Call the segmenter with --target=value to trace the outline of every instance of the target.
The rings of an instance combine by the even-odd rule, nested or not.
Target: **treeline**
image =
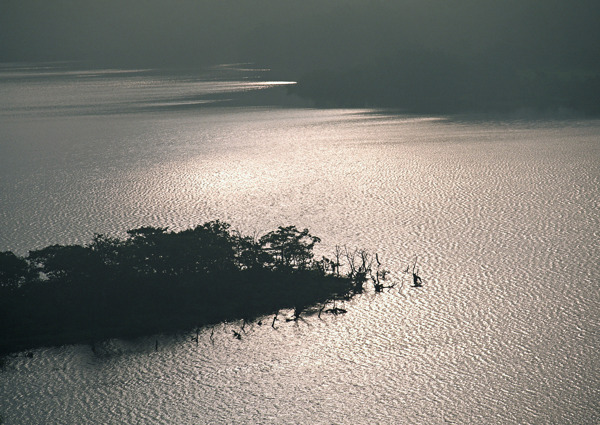
[[[72,343],[93,343],[107,338],[147,335],[159,332],[179,330],[233,320],[252,320],[287,308],[294,309],[295,318],[312,306],[348,297],[362,290],[363,283],[371,276],[377,289],[381,291],[385,271],[372,270],[373,259],[362,253],[362,262],[355,261],[356,251],[351,255],[346,251],[349,267],[346,273],[340,273],[341,250],[336,250],[336,260],[314,258],[313,248],[320,240],[306,229],[300,230],[293,226],[281,227],[258,238],[244,236],[231,230],[229,224],[219,221],[212,221],[191,229],[175,232],[165,228],[142,227],[128,231],[125,239],[96,234],[88,245],[55,245],[29,252],[28,256],[20,257],[9,251],[0,253],[0,353],[13,352],[39,346]]]

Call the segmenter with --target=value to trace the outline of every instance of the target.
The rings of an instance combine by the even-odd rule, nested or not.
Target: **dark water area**
[[[88,345],[35,349],[32,357],[9,358],[0,374],[0,414],[7,424],[46,423],[371,423],[512,423],[598,423],[600,414],[598,406],[599,244],[600,122],[596,120],[516,114],[493,118],[437,115],[409,115],[369,109],[323,109],[264,106],[139,109],[140,104],[179,102],[191,93],[196,99],[213,90],[235,94],[245,84],[174,76],[161,79],[137,71],[130,75],[104,73],[101,77],[1,77],[0,202],[0,248],[20,254],[56,243],[89,243],[94,232],[121,236],[126,229],[149,225],[181,230],[218,218],[247,234],[260,233],[291,223],[322,238],[318,252],[330,256],[336,244],[378,251],[398,287],[378,296],[368,292],[345,303],[348,314],[286,323],[277,329],[252,324],[241,341],[231,337],[239,322],[202,330],[196,344],[188,334],[162,335],[147,339],[106,341],[94,355]],[[410,288],[402,272],[418,256],[424,288]],[[134,104],[135,113],[122,113]]]

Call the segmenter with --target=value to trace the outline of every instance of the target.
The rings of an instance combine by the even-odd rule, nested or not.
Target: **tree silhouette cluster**
[[[219,221],[212,221],[187,230],[176,232],[157,227],[142,227],[128,231],[125,239],[96,234],[88,245],[55,245],[29,252],[28,257],[20,257],[9,251],[0,253],[0,352],[12,352],[38,346],[71,343],[92,343],[106,338],[136,336],[183,329],[233,320],[251,320],[287,308],[294,309],[296,317],[310,306],[348,297],[357,286],[352,276],[342,276],[336,263],[326,258],[314,259],[313,248],[320,240],[305,229],[301,231],[294,226],[281,227],[259,238],[244,236],[231,230],[229,224]]]

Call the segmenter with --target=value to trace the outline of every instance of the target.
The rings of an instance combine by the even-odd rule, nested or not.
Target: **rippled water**
[[[11,358],[0,375],[0,413],[7,424],[51,423],[144,424],[254,423],[393,424],[569,423],[592,424],[600,422],[599,297],[599,238],[600,122],[592,120],[479,120],[456,117],[415,117],[374,111],[211,107],[111,112],[112,108],[88,106],[84,108],[32,111],[5,107],[0,116],[2,131],[0,149],[0,247],[21,253],[53,243],[86,243],[94,232],[110,233],[148,224],[180,229],[219,217],[246,233],[267,231],[286,223],[308,228],[323,239],[321,250],[328,255],[336,244],[362,247],[379,252],[399,286],[384,295],[365,294],[347,303],[348,315],[280,324],[277,330],[253,324],[240,342],[230,336],[237,322],[202,331],[197,346],[187,334],[130,341],[109,341],[96,356],[85,346],[40,349],[32,358]],[[426,287],[410,289],[400,273],[417,254]],[[145,105],[162,96],[136,92]]]

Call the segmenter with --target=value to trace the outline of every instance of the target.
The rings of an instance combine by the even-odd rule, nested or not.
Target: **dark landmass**
[[[282,227],[257,239],[240,235],[223,222],[213,221],[181,232],[170,232],[165,228],[143,227],[128,231],[125,240],[96,234],[88,245],[55,245],[29,252],[28,257],[20,257],[9,251],[0,253],[0,355],[38,347],[77,343],[92,344],[107,338],[140,336],[190,329],[226,321],[242,320],[251,321],[265,315],[276,314],[281,309],[293,309],[295,319],[312,307],[321,305],[321,312],[328,302],[348,298],[361,290],[368,276],[372,279],[376,290],[382,291],[386,271],[380,270],[378,257],[376,271],[372,267],[374,259],[364,252],[345,250],[350,272],[340,274],[341,249],[336,249],[336,260],[314,258],[313,248],[320,240],[305,229],[301,231],[294,226]],[[337,314],[341,312],[334,307],[330,312]]]
[[[288,88],[289,93],[312,100],[317,107],[388,107],[418,113],[507,112],[523,109],[529,109],[544,112],[554,112],[562,110],[593,116],[600,115],[600,69],[556,68],[549,66],[529,66],[496,60],[471,58],[467,60],[432,51],[401,51],[391,56],[382,56],[373,61],[342,70],[331,68],[306,73],[298,78],[298,84]]]

